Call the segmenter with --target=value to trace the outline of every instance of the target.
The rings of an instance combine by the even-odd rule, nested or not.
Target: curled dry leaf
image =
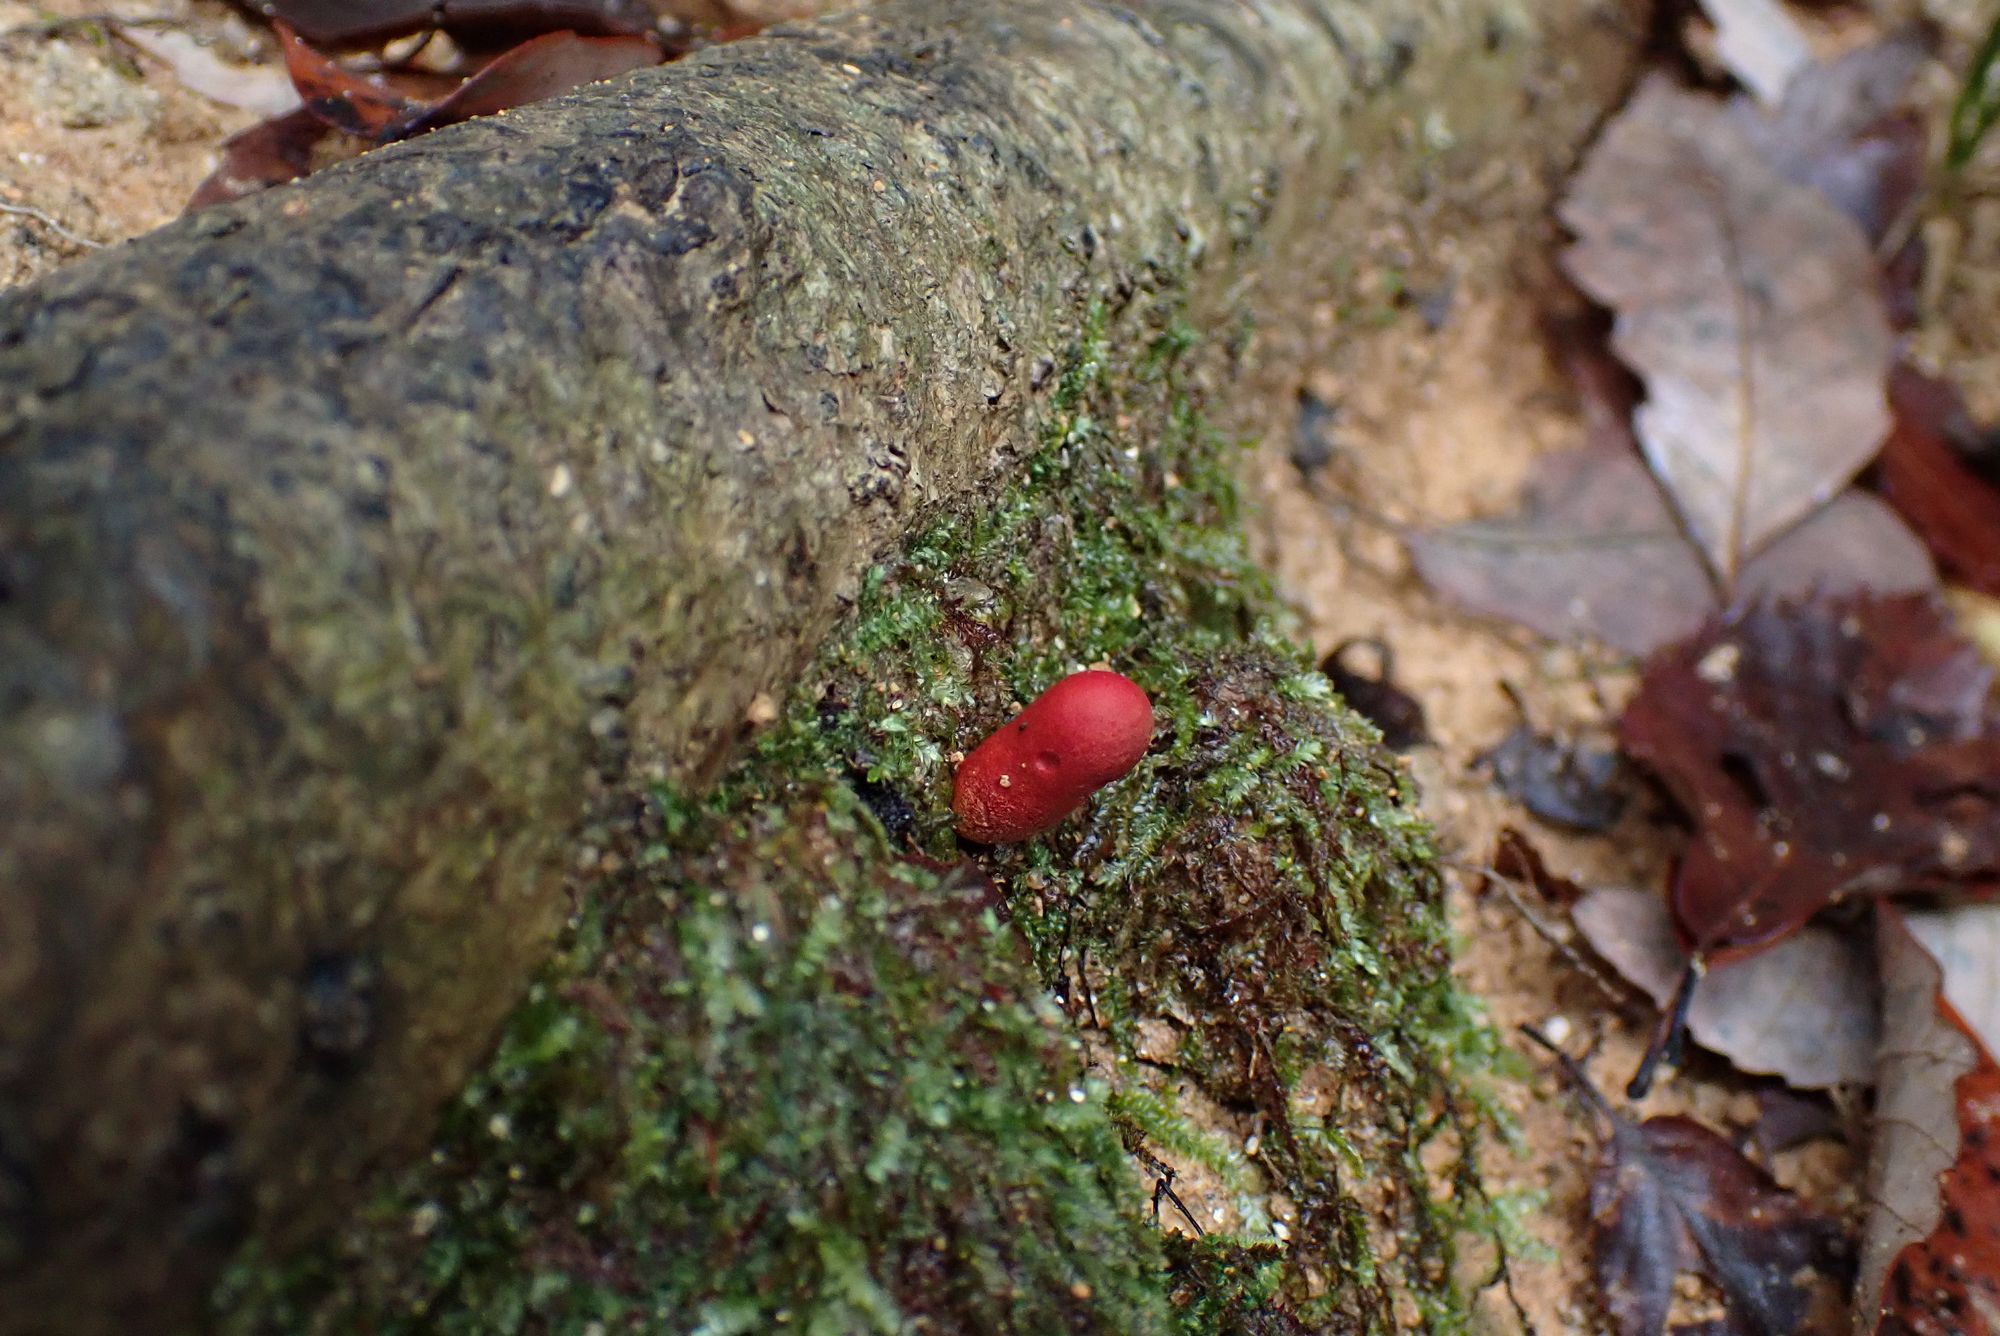
[[[2000,1031],[2000,906],[1970,905],[1949,910],[1905,914],[1884,905],[1877,922],[1885,996],[1874,1155],[1870,1172],[1870,1213],[1856,1294],[1862,1329],[1883,1336],[1993,1336],[2000,1331],[2000,1069],[1992,1056]]]
[[[1800,1090],[1866,1084],[1873,1080],[1879,1036],[1879,1015],[1874,964],[1867,946],[1831,929],[1809,927],[1765,953],[1714,968],[1703,977],[1688,1008],[1686,1024],[1693,1039],[1746,1073],[1775,1075]],[[1626,888],[1604,888],[1591,892],[1571,910],[1575,924],[1595,952],[1663,1008],[1670,1004],[1688,965],[1667,906],[1658,894]]]
[[[1994,671],[1954,629],[1934,597],[1822,597],[1796,604],[1761,605],[1710,624],[1700,635],[1655,657],[1620,722],[1627,753],[1654,772],[1697,826],[1674,877],[1671,904],[1684,941],[1712,963],[1766,948],[1842,897],[1928,890],[1961,891],[2000,879],[2000,716],[1988,701]]]
[[[365,47],[436,25],[463,42],[508,44],[546,32],[567,30],[589,35],[642,35],[652,31],[658,19],[648,0],[254,0],[254,7],[275,20],[289,25],[318,46]]]
[[[191,212],[254,193],[265,188],[309,175],[320,164],[320,148],[335,132],[304,107],[258,123],[224,141],[218,168],[198,186],[185,208]]]
[[[661,63],[662,50],[644,37],[586,37],[573,32],[550,32],[523,42],[494,59],[443,100],[414,114],[395,131],[397,139],[552,97],[588,84]]]
[[[1635,454],[1613,449],[1590,447],[1541,457],[1532,470],[1520,512],[1503,518],[1471,521],[1413,535],[1408,542],[1413,564],[1428,584],[1460,607],[1520,623],[1553,639],[1590,635],[1628,653],[1643,654],[1686,638],[1720,608],[1713,583],[1698,553],[1680,530],[1662,491]],[[1880,499],[1852,487],[1772,542],[1739,573],[1738,592],[1746,599],[1870,589],[1881,593],[1933,589],[1937,577],[1922,544]]]
[[[412,113],[414,103],[384,83],[357,75],[311,45],[306,39],[281,22],[275,24],[291,80],[306,110],[337,131],[384,143],[396,137],[397,126]]]
[[[187,208],[192,211],[309,174],[321,161],[325,145],[346,138],[351,151],[404,139],[447,125],[533,102],[662,61],[663,50],[648,38],[636,36],[586,37],[570,31],[551,32],[530,39],[496,57],[443,98],[428,102],[408,97],[389,85],[351,72],[281,22],[276,25],[301,108],[258,124],[226,141],[220,168],[197,189]]]
[[[1884,388],[1892,344],[1872,257],[1859,229],[1813,189],[1795,184],[1769,166],[1717,103],[1652,79],[1605,129],[1559,210],[1577,238],[1563,264],[1586,292],[1615,311],[1614,346],[1648,386],[1635,423],[1642,446],[1705,558],[1727,587],[1757,549],[1839,493],[1875,453],[1889,425]]]
[[[2000,595],[2000,489],[1970,467],[1953,442],[1973,439],[1978,432],[1954,386],[1900,366],[1890,384],[1895,424],[1881,456],[1880,486],[1892,505],[1910,521],[1945,570],[1973,588],[1990,595]]]

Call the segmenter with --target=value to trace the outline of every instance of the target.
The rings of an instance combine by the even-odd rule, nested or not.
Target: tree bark
[[[283,1239],[324,1219],[368,1168],[406,1153],[481,1054],[565,915],[564,866],[587,824],[657,782],[699,790],[729,753],[756,698],[785,685],[828,631],[865,567],[920,516],[972,496],[1024,454],[1092,313],[1107,312],[1108,359],[1129,365],[1190,300],[1231,322],[1246,278],[1315,269],[1325,210],[1369,151],[1415,150],[1408,72],[1510,78],[1537,41],[1494,5],[1406,4],[912,0],[714,50],[564,99],[379,151],[290,188],[198,215],[0,300],[0,1331],[141,1324],[162,1299],[192,1295],[248,1229]]]

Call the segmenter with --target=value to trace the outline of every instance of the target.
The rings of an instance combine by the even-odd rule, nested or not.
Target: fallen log
[[[389,148],[285,190],[202,214],[0,299],[0,1331],[120,1329],[183,1309],[248,1233],[282,1244],[326,1223],[370,1170],[408,1153],[489,1044],[568,911],[564,870],[584,833],[658,782],[697,792],[727,759],[759,697],[783,690],[821,642],[867,567],[919,518],[965,502],[1027,453],[1095,318],[1100,357],[1132,367],[1190,304],[1228,326],[1256,278],[1303,268],[1360,153],[1407,143],[1424,102],[1446,78],[1512,77],[1537,46],[1500,13],[1414,3],[1388,10],[1297,0],[1238,5],[908,2],[731,46],[559,101]]]

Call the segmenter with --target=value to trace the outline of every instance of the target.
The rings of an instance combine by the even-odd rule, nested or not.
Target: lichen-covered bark
[[[1106,306],[1104,356],[1133,364],[1189,290],[1231,322],[1237,282],[1336,243],[1300,221],[1409,119],[1404,88],[1515,66],[1533,39],[1495,3],[912,1],[730,47],[564,100],[393,147],[275,194],[204,214],[0,298],[0,1331],[119,1329],[167,1320],[251,1229],[281,1242],[324,1223],[369,1169],[405,1153],[478,1058],[565,916],[564,871],[652,778],[697,790],[720,769],[758,692],[782,690],[822,640],[866,565],[928,508],[962,498],[1025,455],[1089,308]]]

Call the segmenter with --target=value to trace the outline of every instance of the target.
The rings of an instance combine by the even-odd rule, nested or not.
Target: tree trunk
[[[569,910],[564,872],[586,831],[657,782],[696,792],[719,771],[763,695],[783,690],[823,641],[867,566],[921,518],[977,495],[1030,451],[1094,318],[1111,367],[1133,368],[1183,309],[1226,327],[1275,308],[1257,277],[1325,272],[1328,205],[1385,152],[1452,170],[1428,121],[1454,88],[1463,149],[1523,123],[1514,82],[1583,24],[1583,2],[1550,7],[1540,34],[1511,27],[1513,6],[1276,0],[1237,4],[912,0],[726,47],[567,98],[376,152],[296,186],[196,216],[0,300],[0,1331],[133,1329],[198,1292],[247,1231],[282,1241],[324,1223],[371,1168],[406,1155],[487,1048]]]

